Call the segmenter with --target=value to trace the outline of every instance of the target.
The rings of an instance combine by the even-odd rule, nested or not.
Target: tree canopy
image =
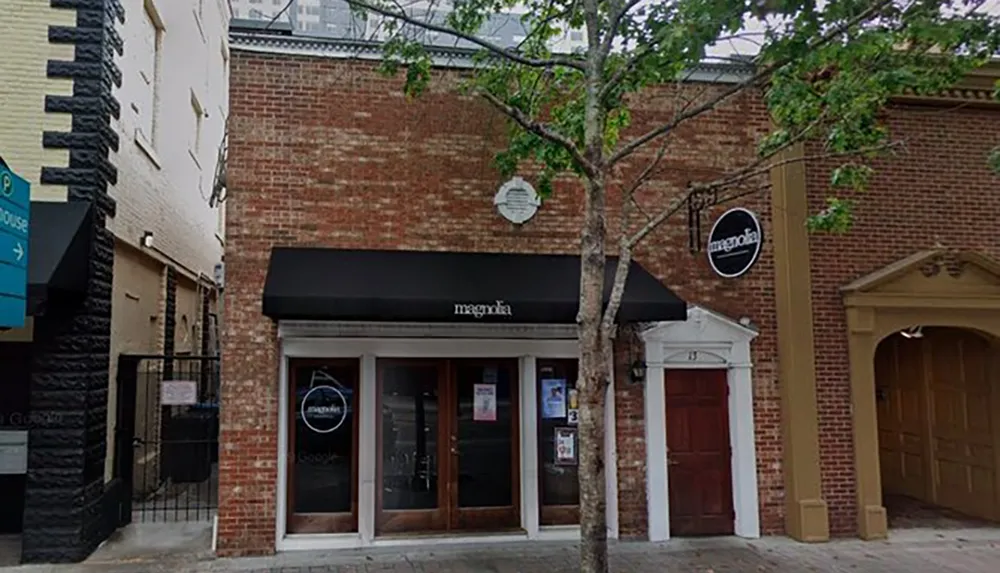
[[[865,159],[891,149],[889,132],[878,116],[891,97],[901,94],[934,94],[955,84],[964,74],[994,59],[1000,50],[1000,7],[984,1],[928,0],[675,0],[659,2],[639,0],[459,0],[446,4],[431,2],[405,5],[396,0],[346,0],[359,14],[380,16],[384,72],[406,69],[406,93],[417,97],[431,79],[432,59],[420,30],[443,33],[476,47],[475,70],[463,87],[482,96],[513,120],[508,147],[495,158],[502,175],[512,175],[526,159],[539,166],[538,187],[543,196],[551,192],[554,177],[568,173],[586,177],[612,167],[645,145],[660,142],[681,124],[707,113],[747,89],[760,89],[775,126],[756,151],[764,163],[794,143],[806,140],[821,141],[824,152],[844,159],[831,175],[833,188],[863,190],[872,172]],[[647,87],[681,81],[700,63],[711,60],[753,65],[747,78],[706,101],[690,104],[667,122],[643,134],[623,140],[622,133],[631,124],[628,99]],[[492,15],[517,12],[527,36],[515,46],[491,42],[481,32]],[[850,196],[833,196],[826,210],[812,215],[814,228],[845,229],[850,221]],[[582,31],[586,48],[568,54],[551,49],[555,39],[569,30]],[[602,147],[599,159],[588,155],[585,126],[589,110],[598,124]],[[735,42],[754,48],[751,59],[711,50]],[[1000,172],[1000,148],[987,160]]]

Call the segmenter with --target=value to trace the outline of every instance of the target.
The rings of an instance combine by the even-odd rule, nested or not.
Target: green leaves
[[[379,71],[386,75],[393,76],[397,74],[401,66],[406,66],[404,93],[409,97],[417,97],[423,93],[430,81],[431,77],[430,72],[432,61],[424,45],[417,40],[408,38],[402,34],[395,34],[383,44],[383,57],[379,65]]]
[[[831,178],[831,183],[833,187],[846,187],[856,191],[863,191],[874,171],[870,166],[864,164],[854,163],[848,163],[834,169]]]
[[[988,163],[991,169],[998,175],[1000,175],[1000,146],[993,149],[989,155],[988,159]]]
[[[490,94],[500,110],[519,119],[510,123],[508,146],[494,157],[497,170],[505,177],[530,167],[543,194],[552,193],[553,181],[562,176],[608,176],[613,166],[605,162],[621,150],[632,122],[630,102],[649,96],[655,86],[666,115],[662,137],[669,137],[683,122],[714,111],[720,100],[684,117],[694,104],[680,96],[670,103],[671,88],[689,80],[693,71],[705,62],[728,63],[709,50],[747,37],[757,47],[747,91],[760,89],[775,128],[757,143],[758,162],[773,161],[782,150],[807,140],[819,158],[838,158],[831,175],[827,207],[810,220],[810,229],[843,230],[851,223],[851,195],[865,191],[874,173],[872,162],[887,152],[892,136],[886,121],[886,105],[897,95],[939,93],[1000,52],[1000,19],[967,0],[837,0],[820,4],[815,0],[673,0],[637,3],[632,0],[524,0],[457,0],[451,12],[436,11],[435,26],[444,26],[458,37],[491,38],[492,17],[521,5],[518,19],[528,31],[515,47],[482,44],[472,57],[474,67],[461,85],[466,94]],[[432,76],[432,61],[416,32],[421,23],[388,21],[381,70],[390,75],[405,69],[404,91],[411,98],[424,93]],[[555,53],[554,46],[573,29],[587,37],[589,21],[597,38],[578,54]],[[348,0],[354,10],[367,1],[370,9],[397,11],[404,8],[393,0]],[[988,158],[990,166],[1000,174],[1000,146]],[[758,31],[750,38],[746,26],[755,17]],[[647,145],[658,145],[661,138],[655,136]],[[1000,99],[1000,81],[994,94]]]
[[[823,210],[816,214],[809,216],[807,220],[807,228],[811,231],[823,231],[837,233],[843,233],[849,230],[853,221],[853,211],[854,205],[852,201],[830,196],[827,200],[827,207]]]

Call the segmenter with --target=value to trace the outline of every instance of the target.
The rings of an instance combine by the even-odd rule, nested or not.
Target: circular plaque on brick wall
[[[723,214],[714,224],[708,238],[708,257],[710,265],[718,275],[728,278],[738,277],[749,271],[759,258],[763,241],[762,229],[755,213],[743,208],[733,208]]]
[[[515,224],[522,224],[535,215],[541,203],[541,198],[531,184],[520,177],[514,177],[501,186],[494,198],[494,203],[497,207],[500,214],[506,219]]]

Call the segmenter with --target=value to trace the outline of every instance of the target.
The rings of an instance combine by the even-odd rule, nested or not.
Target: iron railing
[[[121,355],[118,362],[115,478],[122,481],[121,496],[126,520],[139,522],[196,521],[212,519],[218,506],[218,446],[220,373],[218,356],[173,355],[169,356]]]

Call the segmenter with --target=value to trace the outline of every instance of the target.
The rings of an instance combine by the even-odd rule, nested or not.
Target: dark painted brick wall
[[[68,186],[69,201],[91,202],[95,206],[87,293],[83,301],[73,307],[56,309],[36,319],[29,402],[33,424],[29,433],[29,450],[22,557],[23,562],[67,562],[84,560],[110,532],[111,525],[102,511],[105,492],[103,472],[106,449],[106,428],[113,255],[113,238],[105,227],[106,217],[114,213],[114,202],[107,192],[108,184],[116,181],[117,171],[109,160],[109,152],[118,148],[118,139],[109,122],[118,115],[119,105],[111,91],[122,82],[113,55],[122,53],[122,41],[115,30],[115,21],[124,22],[124,11],[118,0],[50,0],[53,7],[77,10],[77,25],[72,27],[51,26],[49,32],[50,42],[76,45],[74,62],[49,61],[48,77],[68,78],[74,81],[73,95],[46,96],[46,111],[72,114],[71,133],[44,132],[43,146],[70,150],[69,167],[43,167],[41,183]]]

